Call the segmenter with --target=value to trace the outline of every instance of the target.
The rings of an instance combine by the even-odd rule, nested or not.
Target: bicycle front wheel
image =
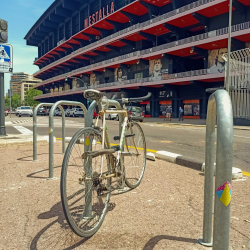
[[[125,172],[125,182],[128,187],[132,188],[136,188],[140,183],[142,179],[145,170],[146,164],[146,144],[145,137],[143,131],[141,127],[138,123],[132,122],[127,125],[124,141],[125,139],[124,146],[124,152],[130,153],[129,154],[125,154],[124,158]]]
[[[60,182],[62,204],[65,216],[68,223],[72,230],[78,235],[82,237],[88,237],[93,235],[100,227],[107,212],[110,198],[110,191],[111,178],[100,178],[105,174],[111,174],[109,154],[100,155],[96,157],[87,156],[83,152],[100,150],[101,148],[102,139],[98,131],[91,128],[83,128],[76,133],[72,138],[68,146],[64,157],[61,175],[61,184]]]

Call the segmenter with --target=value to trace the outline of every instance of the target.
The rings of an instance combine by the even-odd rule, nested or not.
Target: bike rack
[[[62,127],[63,125],[62,132],[62,152],[65,153],[65,113],[61,105],[72,105],[79,106],[83,109],[84,117],[86,113],[87,115],[87,110],[84,104],[80,102],[70,101],[59,101],[54,104],[53,105],[50,111],[49,116],[49,177],[46,179],[50,180],[54,179],[54,113],[57,107],[59,107],[62,112]]]
[[[34,110],[33,117],[33,161],[37,161],[37,112],[40,107],[47,106],[52,106],[55,104],[53,103],[41,103],[37,105]],[[65,124],[64,125],[65,121],[65,120],[63,120],[63,126],[62,126],[64,130]],[[61,109],[60,106],[59,108]]]
[[[229,94],[224,90],[218,90],[210,96],[208,103],[206,130],[206,144],[205,167],[204,205],[203,230],[203,237],[198,240],[200,244],[207,246],[213,246],[213,250],[228,250],[229,248],[230,209],[231,191],[232,170],[233,152],[233,117],[232,106]],[[213,201],[213,185],[214,167],[215,157],[216,159],[215,196],[213,235],[213,240],[212,237],[212,223]],[[215,132],[216,116],[217,118],[217,141],[216,158],[215,155]]]

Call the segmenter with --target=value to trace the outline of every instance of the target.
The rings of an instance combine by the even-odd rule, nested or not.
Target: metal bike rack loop
[[[200,244],[207,246],[213,246],[213,250],[228,250],[229,248],[230,209],[231,199],[232,162],[233,160],[233,119],[232,106],[229,94],[224,90],[218,90],[209,97],[208,105],[206,127],[206,144],[205,167],[204,205],[203,230],[203,238],[198,240]],[[214,167],[215,157],[216,159],[215,196],[213,235],[213,240],[212,237],[212,224],[213,198],[214,192],[213,187]],[[217,118],[217,143],[216,156],[215,153],[215,132],[216,116]]]
[[[63,101],[63,100],[55,103],[52,107],[49,114],[49,178],[46,179],[50,180],[54,179],[54,113],[57,107],[59,107],[62,112],[62,127],[63,125],[62,134],[62,152],[65,153],[65,114],[64,109],[60,106],[63,105],[70,105],[79,106],[83,109],[84,117],[86,116],[87,112],[87,110],[84,104],[80,102],[70,101]]]
[[[41,103],[37,105],[34,110],[33,117],[33,161],[37,161],[37,112],[40,107],[47,106],[52,106],[55,104],[53,103]]]

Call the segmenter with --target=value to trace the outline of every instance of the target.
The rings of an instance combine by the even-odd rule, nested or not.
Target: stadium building
[[[32,27],[25,37],[28,45],[38,47],[38,56],[33,63],[40,68],[33,76],[43,80],[34,87],[43,91],[43,95],[37,96],[36,99],[43,102],[55,102],[62,99],[80,101],[86,104],[83,93],[87,88],[93,88],[103,92],[110,98],[131,97],[141,96],[150,91],[152,95],[150,100],[139,103],[145,112],[145,116],[152,117],[161,117],[165,115],[167,106],[172,106],[174,117],[178,117],[178,109],[181,105],[184,109],[184,118],[206,119],[207,102],[212,89],[223,88],[225,75],[225,62],[221,56],[227,52],[228,32],[229,0],[134,0],[55,0]],[[233,0],[232,52],[249,47],[250,39],[250,0]]]

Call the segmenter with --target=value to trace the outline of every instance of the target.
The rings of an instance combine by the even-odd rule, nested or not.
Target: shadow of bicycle
[[[39,231],[33,239],[30,245],[30,250],[71,250],[76,248],[85,243],[90,237],[83,238],[75,234],[68,225],[63,212],[62,203],[60,202],[53,206],[50,210],[39,215],[37,219],[45,220],[49,220],[53,218],[57,218],[56,219],[43,228],[41,231]],[[111,211],[116,207],[115,203],[110,203],[107,212]]]

